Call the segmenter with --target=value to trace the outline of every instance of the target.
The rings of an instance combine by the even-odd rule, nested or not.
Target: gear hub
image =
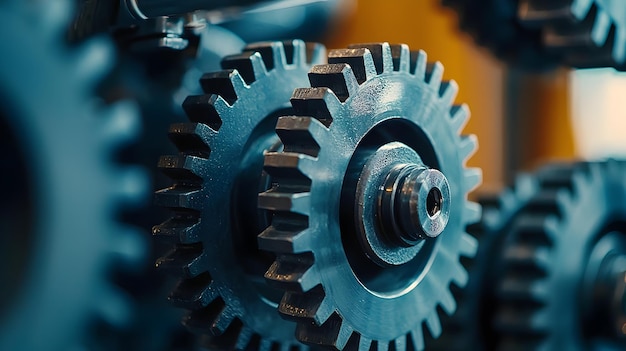
[[[265,276],[273,285],[286,291],[278,308],[284,317],[298,322],[296,337],[305,343],[343,349],[376,350],[423,349],[423,323],[436,335],[440,333],[438,306],[450,314],[456,307],[449,288],[449,284],[464,285],[468,277],[460,262],[461,256],[473,256],[476,241],[464,231],[466,225],[479,219],[480,207],[467,200],[467,195],[480,181],[480,171],[465,168],[464,164],[476,147],[475,138],[458,135],[468,117],[467,107],[453,104],[457,88],[454,82],[442,82],[443,69],[440,63],[427,64],[425,52],[410,52],[407,45],[360,44],[330,52],[327,65],[316,65],[309,73],[310,88],[296,89],[291,100],[295,115],[278,118],[276,131],[284,145],[283,150],[266,153],[264,168],[271,178],[271,187],[259,195],[259,206],[271,212],[271,224],[259,237],[259,246],[278,255]]]

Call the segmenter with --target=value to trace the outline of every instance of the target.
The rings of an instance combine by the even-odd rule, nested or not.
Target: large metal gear
[[[457,10],[460,17],[461,28],[471,33],[479,44],[488,47],[496,56],[521,67],[535,69],[545,69],[561,64],[582,68],[591,67],[614,67],[620,69],[626,68],[626,4],[619,0],[568,0],[552,2],[543,0],[443,0],[444,4]]]
[[[140,124],[133,107],[125,103],[106,108],[96,105],[92,93],[113,58],[111,44],[98,39],[73,50],[66,49],[63,32],[71,9],[67,1],[46,1],[36,2],[8,1],[0,4],[1,38],[7,49],[3,51],[0,69],[0,131],[2,180],[9,190],[0,199],[0,254],[3,258],[0,274],[2,300],[0,310],[0,350],[62,350],[75,349],[83,344],[87,329],[95,319],[103,319],[116,325],[128,320],[126,299],[109,278],[115,265],[135,263],[142,255],[143,246],[137,231],[119,221],[119,215],[126,206],[137,205],[148,193],[145,174],[138,169],[114,163],[116,152],[138,134]]]
[[[266,226],[267,216],[257,210],[256,203],[258,192],[267,189],[267,176],[262,174],[263,152],[282,147],[273,130],[278,116],[291,113],[289,98],[294,89],[307,83],[306,75],[312,64],[324,62],[325,52],[322,46],[296,41],[250,44],[242,54],[225,58],[222,63],[224,71],[204,75],[201,82],[205,95],[189,96],[183,105],[192,123],[176,124],[170,128],[170,137],[180,151],[180,155],[162,157],[158,166],[175,181],[175,185],[156,193],[157,204],[174,209],[174,217],[153,229],[154,235],[174,243],[175,249],[156,263],[160,268],[172,271],[182,279],[169,298],[176,304],[191,311],[183,322],[192,330],[216,336],[210,340],[214,347],[227,349],[290,350],[303,348],[294,338],[294,326],[280,318],[275,309],[281,295],[265,284],[262,274],[272,261],[272,256],[258,251],[255,236]]]
[[[443,334],[437,339],[428,338],[426,344],[428,350],[455,351],[467,350],[469,344],[473,350],[493,350],[493,337],[492,324],[495,277],[498,273],[498,268],[496,264],[499,260],[501,248],[517,215],[529,202],[539,190],[537,177],[526,175],[519,175],[516,180],[515,185],[497,196],[483,197],[479,201],[482,207],[482,217],[480,222],[468,227],[468,232],[478,239],[478,248],[476,256],[463,262],[469,274],[468,285],[462,289],[453,290],[458,305],[457,310],[452,316],[442,316]]]
[[[276,131],[284,145],[284,150],[266,153],[264,167],[271,179],[272,187],[258,196],[260,207],[272,212],[271,224],[259,237],[259,247],[276,253],[277,257],[265,276],[276,286],[286,291],[278,308],[282,315],[297,322],[297,338],[307,344],[324,345],[337,349],[388,350],[424,349],[423,324],[436,336],[441,332],[437,309],[441,307],[449,314],[457,307],[448,285],[464,286],[468,276],[460,262],[461,257],[475,255],[476,240],[465,232],[465,226],[480,219],[480,207],[467,200],[467,193],[480,183],[480,170],[464,168],[465,162],[476,149],[475,137],[458,135],[470,114],[464,105],[452,105],[458,88],[454,82],[442,82],[443,68],[440,63],[428,64],[424,51],[410,53],[407,45],[363,44],[329,52],[329,64],[315,66],[309,74],[311,88],[296,89],[291,100],[296,116],[279,117]]]
[[[540,190],[516,217],[502,251],[502,273],[497,282],[497,300],[493,325],[500,333],[496,340],[497,350],[623,350],[626,345],[626,223],[626,163],[610,161],[602,163],[584,163],[572,165],[554,165],[541,171]]]

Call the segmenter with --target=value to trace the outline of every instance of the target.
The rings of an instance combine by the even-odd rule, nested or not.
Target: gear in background
[[[215,336],[209,340],[215,348],[268,350],[272,349],[289,350],[302,348],[294,338],[294,326],[280,318],[275,309],[281,295],[266,285],[262,275],[274,258],[257,250],[256,236],[267,224],[266,214],[259,212],[256,206],[257,193],[267,188],[267,175],[262,175],[263,151],[282,147],[273,130],[278,116],[291,113],[289,98],[294,89],[307,83],[306,75],[312,64],[324,62],[325,52],[321,45],[295,41],[251,44],[239,55],[227,57],[222,61],[223,71],[204,75],[200,81],[205,94],[186,98],[183,107],[192,123],[173,124],[170,130],[170,138],[178,147],[180,155],[162,157],[158,166],[176,182],[172,187],[156,192],[156,203],[174,210],[174,217],[153,229],[154,235],[173,244],[176,248],[156,263],[159,268],[171,271],[182,279],[169,297],[176,304],[191,311],[183,321],[192,331]]]
[[[282,315],[297,322],[297,338],[304,343],[342,349],[377,350],[424,349],[423,328],[424,323],[433,335],[441,334],[438,307],[451,314],[457,306],[448,286],[464,286],[468,276],[459,259],[475,255],[476,242],[465,230],[466,225],[480,220],[480,206],[467,200],[467,194],[481,182],[481,171],[463,166],[477,146],[475,137],[458,135],[470,115],[466,105],[453,105],[457,90],[456,82],[442,82],[443,68],[440,63],[428,64],[424,51],[410,53],[407,46],[383,43],[357,45],[329,52],[329,64],[315,66],[309,74],[311,88],[296,89],[291,100],[296,116],[278,118],[276,131],[285,149],[265,154],[264,169],[271,176],[272,187],[259,195],[259,207],[272,212],[271,224],[259,237],[260,248],[276,253],[277,258],[265,275],[273,285],[286,291],[278,308]]]
[[[0,310],[0,350],[66,350],[82,345],[88,328],[95,320],[102,319],[117,325],[127,322],[127,299],[108,278],[114,266],[135,263],[143,256],[143,243],[137,231],[119,220],[121,210],[141,204],[148,192],[145,174],[138,169],[115,162],[116,152],[138,135],[140,123],[132,106],[122,103],[106,108],[96,106],[92,93],[113,60],[112,47],[107,41],[93,40],[75,49],[67,49],[63,38],[71,8],[67,1],[30,2],[8,1],[0,4],[0,16],[4,29],[0,35],[9,49],[3,52],[3,63],[0,67],[0,131],[3,150],[0,163],[3,182],[10,190],[0,201],[1,253],[4,261],[0,272],[2,303]],[[18,215],[5,215],[14,210]]]
[[[540,189],[524,209],[517,214],[503,248],[501,262],[503,271],[496,284],[497,303],[493,324],[498,333],[496,340],[498,350],[623,350],[626,344],[625,334],[626,326],[626,228],[626,163],[609,161],[601,163],[582,163],[571,165],[555,165],[544,168],[538,178]]]
[[[453,292],[457,301],[457,310],[452,316],[442,316],[442,335],[437,339],[428,338],[426,344],[428,350],[462,351],[467,349],[469,344],[475,350],[492,350],[492,336],[491,323],[494,295],[493,277],[498,274],[496,265],[502,245],[518,212],[524,208],[539,189],[537,178],[529,175],[521,175],[516,178],[515,185],[497,196],[483,197],[479,201],[482,206],[482,217],[480,222],[468,227],[468,232],[477,239],[479,244],[476,257],[462,261],[469,274],[468,285],[462,289],[454,289]]]
[[[443,4],[456,10],[460,18],[460,27],[471,34],[479,45],[489,48],[497,57],[522,68],[539,70],[548,69],[563,64],[578,68],[597,67],[614,67],[622,70],[626,64],[626,4],[618,0],[572,0],[557,2],[551,2],[543,0],[443,0]]]

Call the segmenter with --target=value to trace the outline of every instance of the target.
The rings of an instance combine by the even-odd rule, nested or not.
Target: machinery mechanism
[[[560,65],[584,68],[591,67],[613,67],[622,71],[626,66],[626,9],[624,3],[618,0],[559,0],[555,1],[533,0],[442,0],[443,4],[456,10],[459,15],[460,26],[474,37],[478,44],[488,48],[497,56],[519,67],[536,70],[544,70]]]
[[[622,350],[626,345],[626,190],[624,162],[612,161],[555,164],[518,178],[513,188],[474,204],[467,196],[481,181],[481,170],[465,166],[477,147],[476,137],[460,134],[469,117],[469,107],[456,104],[457,83],[443,80],[443,66],[403,44],[360,44],[327,52],[321,44],[285,38],[297,33],[308,40],[318,24],[326,22],[339,1],[258,1],[81,0],[71,25],[69,1],[45,0],[38,2],[7,1],[0,6],[6,50],[0,70],[0,129],[6,194],[0,201],[0,253],[9,261],[0,268],[0,350],[269,350],[518,350]],[[624,68],[626,60],[626,7],[618,0],[443,0],[461,15],[461,26],[506,62],[528,69],[548,69],[557,65]],[[305,21],[262,26],[270,17],[306,8]],[[162,304],[161,292],[168,290],[170,303],[187,311],[182,323],[194,336],[178,328],[179,312]],[[165,208],[171,217],[151,229],[155,241],[148,245],[137,232],[158,223]],[[111,44],[97,35],[111,36],[121,55],[115,66]],[[146,201],[150,184],[157,189],[153,206]],[[156,256],[156,272],[142,265]],[[165,272],[177,282],[170,292]],[[13,35],[16,29],[30,40]],[[280,40],[249,43],[272,37]],[[134,99],[139,109],[124,102]]]

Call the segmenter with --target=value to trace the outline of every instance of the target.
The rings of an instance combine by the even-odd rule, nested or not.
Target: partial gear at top
[[[502,251],[501,264],[503,271],[497,282],[497,302],[493,324],[499,335],[495,336],[497,350],[623,350],[626,346],[626,223],[626,163],[614,161],[550,166],[541,170],[539,179],[540,190],[516,217]]]
[[[176,182],[172,187],[157,192],[156,200],[159,205],[172,208],[175,216],[153,229],[154,235],[172,243],[176,247],[156,263],[159,268],[173,272],[182,279],[170,296],[170,301],[191,311],[183,322],[192,330],[212,336],[210,343],[218,349],[292,350],[304,347],[294,337],[294,325],[281,319],[276,310],[281,295],[265,283],[263,274],[274,258],[257,249],[256,236],[267,224],[267,215],[256,208],[258,192],[267,189],[269,180],[262,172],[264,150],[277,150],[282,147],[273,130],[278,116],[292,113],[289,98],[294,89],[307,83],[307,73],[313,64],[325,62],[325,49],[320,45],[294,41],[253,44],[246,47],[243,53],[225,58],[222,63],[224,71],[204,75],[200,82],[205,94],[186,98],[183,106],[192,123],[173,124],[170,130],[170,138],[180,150],[180,155],[162,157],[158,166]]]
[[[563,64],[578,68],[599,67],[614,67],[621,70],[626,69],[626,3],[618,0],[566,0],[560,1],[530,0],[443,0],[444,5],[454,8],[459,14],[461,28],[471,33],[479,44],[487,47],[498,57],[517,66],[533,69],[547,69]]]
[[[465,232],[466,225],[479,220],[481,207],[467,200],[467,194],[480,183],[481,171],[464,167],[465,162],[476,149],[475,137],[458,135],[469,116],[467,106],[453,104],[457,89],[455,82],[442,82],[443,68],[440,63],[427,64],[425,52],[409,52],[408,46],[383,43],[357,45],[329,52],[329,64],[315,66],[309,74],[310,88],[296,89],[291,100],[296,116],[279,117],[276,131],[284,145],[284,150],[266,153],[264,168],[271,178],[272,187],[259,195],[259,207],[272,212],[271,224],[259,237],[259,247],[276,253],[277,258],[265,275],[273,285],[286,291],[278,308],[283,317],[297,321],[297,338],[308,344],[329,346],[336,349],[387,350],[424,349],[423,324],[436,336],[442,332],[437,310],[440,306],[450,314],[456,307],[449,285],[465,286],[467,274],[460,262],[461,257],[475,255],[476,240]]]

